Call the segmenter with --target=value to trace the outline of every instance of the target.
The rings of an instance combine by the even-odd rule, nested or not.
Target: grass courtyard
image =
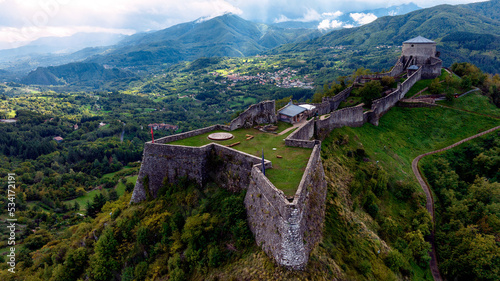
[[[216,132],[226,132],[224,131],[215,131],[185,139],[169,143],[173,145],[200,146],[214,142],[223,145],[229,145],[237,142],[241,143],[231,148],[259,157],[262,157],[262,149],[264,149],[264,157],[272,162],[273,168],[266,171],[266,175],[273,184],[284,192],[286,196],[293,196],[297,189],[310,156],[312,149],[292,147],[285,146],[284,140],[293,130],[281,136],[274,134],[261,132],[255,129],[251,128],[249,129],[240,129],[230,132],[234,135],[234,139],[223,141],[214,141],[207,138],[209,134]],[[291,126],[289,124],[280,122],[278,125],[278,132],[279,132]],[[247,140],[247,135],[255,136],[253,139]],[[277,159],[277,154],[283,157]]]

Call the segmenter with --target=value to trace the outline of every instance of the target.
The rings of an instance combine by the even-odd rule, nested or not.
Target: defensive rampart
[[[362,126],[366,121],[365,115],[363,113],[363,107],[364,103],[356,106],[342,109],[331,112],[329,117],[325,119],[316,121],[317,130],[321,136],[330,132],[335,128],[339,128],[344,126],[357,127]]]
[[[345,89],[339,93],[332,97],[324,97],[322,100],[322,104],[326,103],[329,105],[325,107],[325,108],[324,112],[319,112],[319,115],[322,115],[330,113],[330,112],[335,110],[339,107],[340,103],[348,98],[353,88],[352,84],[351,86]]]
[[[361,76],[361,80],[374,79],[380,79],[386,76],[388,76],[395,77],[399,75],[405,70],[402,57],[400,57],[396,63],[391,70],[391,71],[385,73],[371,74],[367,75],[363,75]]]
[[[209,180],[214,181],[221,186],[232,191],[237,192],[247,188],[252,167],[256,164],[263,162],[261,158],[214,143],[208,144],[201,147],[192,147],[186,146],[155,143],[147,142],[145,146],[143,157],[143,161],[134,190],[131,201],[136,203],[151,198],[155,198],[159,189],[162,187],[165,180],[171,183],[176,182],[179,178],[184,177],[194,181],[201,186],[205,185]],[[272,168],[272,162],[265,160],[266,168]]]
[[[216,130],[224,130],[231,131],[243,127],[247,128],[259,124],[277,122],[274,101],[266,101],[251,106],[227,126],[217,125],[160,139],[153,143],[149,142],[145,144],[143,160],[131,201],[136,202],[156,197],[164,182],[174,182],[181,177],[187,177],[201,186],[212,180],[222,187],[235,192],[248,189],[244,201],[248,217],[248,222],[258,244],[281,265],[294,269],[302,269],[306,266],[310,252],[321,239],[325,213],[326,184],[324,172],[320,156],[321,142],[313,139],[319,135],[324,135],[339,127],[346,126],[356,127],[368,122],[377,125],[380,117],[405,96],[409,89],[419,80],[427,75],[435,75],[442,65],[439,59],[430,58],[425,67],[421,67],[405,81],[399,84],[396,90],[384,97],[374,101],[370,110],[364,111],[363,104],[353,107],[336,110],[341,102],[349,96],[352,90],[352,86],[333,97],[324,98],[317,106],[318,115],[331,114],[323,120],[312,119],[287,137],[284,143],[289,146],[304,147],[313,149],[298,189],[291,202],[287,199],[282,191],[277,189],[262,172],[262,159],[218,144],[213,143],[198,147],[191,147],[167,144],[174,141],[195,136]],[[397,76],[406,68],[401,57],[389,73],[372,75],[368,77],[377,79],[386,76]],[[272,168],[272,163],[266,159],[264,163],[267,169]],[[363,77],[357,77],[356,82],[360,82]]]
[[[422,76],[421,74],[422,79],[432,79],[437,77],[441,75],[442,61],[443,60],[434,57],[430,57],[427,61],[427,63],[423,65],[422,66]]]
[[[315,145],[315,141],[310,139],[314,138],[315,123],[314,119],[310,119],[312,120],[307,121],[307,123],[290,134],[285,140],[285,144],[288,146],[308,148],[313,148]]]
[[[165,182],[174,182],[181,177],[187,177],[202,186],[209,181],[213,181],[223,188],[236,192],[247,189],[245,200],[249,225],[258,244],[281,265],[294,269],[303,269],[307,264],[310,252],[321,239],[325,212],[326,182],[320,156],[321,142],[308,140],[314,136],[314,121],[312,120],[295,133],[296,137],[308,139],[296,141],[305,143],[313,149],[301,181],[292,202],[287,199],[282,191],[277,189],[262,172],[262,159],[215,143],[208,144],[201,147],[192,147],[167,144],[170,142],[222,129],[229,130],[227,126],[217,125],[181,134],[158,139],[155,143],[149,142],[145,144],[143,160],[131,201],[135,203],[155,197]],[[272,168],[272,162],[265,160],[266,169]]]
[[[277,122],[277,117],[275,113],[275,101],[274,100],[270,101],[264,101],[257,104],[252,105],[246,110],[242,113],[236,118],[232,120],[228,130],[232,130],[230,131],[240,128],[250,128],[258,124],[269,124]]]
[[[420,68],[403,82],[404,83],[399,83],[397,89],[391,93],[386,96],[379,99],[373,101],[371,109],[373,113],[371,117],[368,121],[374,125],[378,125],[379,119],[391,108],[401,99],[402,99],[415,83],[421,79],[422,68]]]
[[[188,138],[206,133],[216,130],[229,130],[229,127],[224,125],[217,125],[219,124],[207,127],[195,130],[168,136],[155,140],[155,143],[162,144],[168,143]]]
[[[293,269],[303,269],[307,263],[309,254],[316,244],[321,240],[323,224],[325,213],[326,182],[324,178],[324,172],[320,157],[320,144],[317,144],[314,148],[297,192],[291,203],[286,199],[282,191],[278,190],[262,173],[258,164],[252,169],[251,180],[245,199],[245,203],[250,228],[254,234],[257,244],[261,246],[265,252],[274,257],[278,263]]]

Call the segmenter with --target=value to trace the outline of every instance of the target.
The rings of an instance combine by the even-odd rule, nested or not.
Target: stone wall
[[[414,99],[416,100],[411,99],[413,100],[400,100],[397,104],[398,107],[412,108],[429,107],[434,107],[438,105],[430,103],[429,102],[421,101]],[[430,100],[434,101],[433,99]]]
[[[437,77],[441,75],[442,62],[443,61],[439,59],[434,57],[430,57],[426,62],[426,64],[422,65],[422,79],[432,79]]]
[[[342,101],[346,100],[349,96],[354,86],[350,86],[342,91],[336,95],[332,97],[324,97],[322,100],[323,103],[327,102],[329,106],[327,112],[319,113],[319,115],[322,115],[327,114],[337,109]]]
[[[174,183],[181,177],[186,177],[194,181],[201,186],[205,185],[208,180],[213,180],[220,186],[234,192],[238,192],[247,188],[252,167],[262,162],[261,158],[220,145],[213,143],[200,147],[193,147],[153,143],[147,142],[145,146],[142,164],[131,201],[136,203],[147,199],[149,192],[149,197],[155,198],[159,189],[162,187],[164,179],[167,178],[169,183]],[[272,161],[265,160],[266,169],[272,168]],[[146,176],[149,183],[146,189],[143,184]]]
[[[315,123],[314,119],[311,119],[305,124],[304,125],[293,132],[285,139],[285,144],[288,146],[308,148],[313,148],[315,145],[315,141],[310,139],[314,138]]]
[[[274,100],[270,101],[264,101],[257,104],[252,105],[235,119],[231,121],[229,128],[231,131],[240,128],[249,128],[259,124],[269,124],[277,122],[277,117],[275,111],[275,101]]]
[[[155,140],[155,143],[162,144],[173,142],[179,140],[188,138],[206,133],[216,130],[228,130],[227,126],[219,125],[215,125],[211,126],[195,130],[169,136],[168,136]]]
[[[372,74],[360,76],[361,80],[366,79],[379,79],[383,77],[388,76],[395,77],[401,74],[404,70],[404,66],[402,57],[400,57],[396,63],[391,70],[391,71],[384,73]]]
[[[354,86],[350,86],[337,94],[335,96],[329,97],[323,97],[321,103],[311,103],[316,107],[312,114],[314,115],[317,113],[319,115],[324,115],[329,113],[337,109],[342,101],[346,100],[349,96]],[[306,104],[304,103],[300,103],[297,105]]]
[[[135,203],[151,198],[156,198],[158,190],[161,188],[165,176],[171,182],[181,177],[186,177],[195,181],[201,186],[207,181],[206,169],[208,154],[211,149],[211,145],[207,145],[199,147],[175,146],[149,142],[145,144],[142,164],[133,193],[131,201]],[[145,178],[150,183],[144,187]]]
[[[409,90],[415,83],[421,79],[422,68],[419,68],[416,72],[412,74],[409,78],[402,83],[398,83],[398,89],[384,97],[373,101],[371,109],[374,112],[368,120],[371,123],[377,126],[380,118],[395,105],[398,101],[402,99]]]
[[[278,264],[294,269],[302,269],[306,266],[310,252],[321,239],[325,212],[326,184],[323,168],[320,157],[320,143],[314,148],[293,202],[289,202],[285,197],[282,191],[278,190],[261,172],[259,165],[253,166],[250,184],[245,199],[245,204],[247,211],[250,228],[254,234],[257,244],[269,255],[274,257]]]
[[[250,182],[250,177],[252,168],[254,165],[262,163],[262,158],[251,155],[240,151],[214,143],[208,155],[208,163],[207,176],[221,187],[234,192],[239,192],[247,188]],[[272,168],[272,164],[270,160],[265,160],[266,169]]]
[[[421,80],[422,67],[414,73],[409,77],[404,82],[399,85],[398,86],[398,87],[400,91],[400,99],[402,99],[406,94],[413,86],[414,84],[420,80]]]
[[[362,126],[366,121],[365,115],[363,113],[363,107],[364,103],[356,106],[342,109],[331,112],[329,117],[323,120],[318,120],[316,123],[318,133],[322,136],[326,135],[330,132],[335,128],[339,128],[344,126],[357,127]]]

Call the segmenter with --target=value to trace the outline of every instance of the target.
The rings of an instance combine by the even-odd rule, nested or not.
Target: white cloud
[[[163,29],[179,23],[190,21],[200,18],[212,18],[226,13],[243,14],[242,10],[225,0],[118,0],[20,0],[4,1],[0,0],[0,41],[9,43],[18,42],[18,44],[46,36],[58,36],[69,35],[79,32],[101,32],[105,30],[129,34],[131,30],[138,31]]]
[[[322,17],[316,10],[312,9],[307,9],[307,10],[302,19],[299,19],[299,21],[308,22],[317,21],[321,19]]]
[[[274,22],[277,23],[289,21],[294,21],[307,22],[318,21],[322,19],[322,15],[317,12],[316,10],[312,9],[307,9],[305,13],[299,18],[291,19],[286,16],[282,14],[278,18],[274,19]]]
[[[267,22],[274,20],[278,22],[289,20],[297,20],[305,22],[330,20],[322,25],[334,26],[339,23],[331,21],[343,15],[347,11],[362,11],[368,9],[408,3],[413,0],[394,0],[389,3],[385,0],[355,0],[347,1],[313,0],[309,1],[297,0],[255,0],[251,1],[231,0],[7,0],[0,0],[0,28],[13,28],[40,29],[45,32],[53,27],[62,27],[76,31],[80,26],[142,31],[163,29],[176,24],[195,20],[199,18],[211,18],[228,12],[240,15],[246,19]],[[469,3],[478,0],[423,0],[418,2],[419,6],[426,7],[446,3],[450,4],[463,3]],[[377,18],[370,14],[352,13],[351,17],[359,24],[366,24]],[[0,39],[5,38],[5,32]]]
[[[292,21],[289,18],[284,15],[280,15],[278,19],[277,17],[274,21],[274,23],[279,23],[283,22]]]
[[[328,12],[322,13],[322,16],[325,17],[332,18],[336,18],[342,16],[344,13],[340,11],[335,11],[337,12]]]
[[[356,22],[362,25],[370,23],[376,20],[377,18],[378,17],[371,13],[350,13],[350,17]]]
[[[344,28],[354,28],[355,26],[351,24],[347,24],[342,27]]]
[[[343,23],[339,21],[335,20],[330,20],[326,19],[322,21],[321,21],[318,26],[318,29],[324,30],[338,28],[342,27]]]

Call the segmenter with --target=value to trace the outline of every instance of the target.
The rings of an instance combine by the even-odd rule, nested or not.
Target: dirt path
[[[293,124],[293,126],[286,129],[279,133],[278,134],[278,135],[282,135],[286,133],[295,128],[297,128],[301,127],[307,123],[307,119],[304,118],[304,119],[297,123]]]
[[[420,185],[424,191],[426,196],[426,207],[430,214],[432,219],[433,225],[433,229],[431,235],[430,242],[432,247],[431,252],[431,256],[430,267],[433,277],[435,281],[439,281],[443,280],[439,272],[437,264],[437,260],[435,248],[434,233],[434,226],[435,222],[434,213],[434,202],[431,191],[429,187],[423,178],[420,171],[418,167],[418,162],[425,156],[441,152],[455,147],[463,143],[478,137],[485,135],[494,131],[500,129],[500,126],[498,126],[493,128],[475,135],[462,140],[445,148],[423,154],[416,157],[412,162],[412,169]]]

